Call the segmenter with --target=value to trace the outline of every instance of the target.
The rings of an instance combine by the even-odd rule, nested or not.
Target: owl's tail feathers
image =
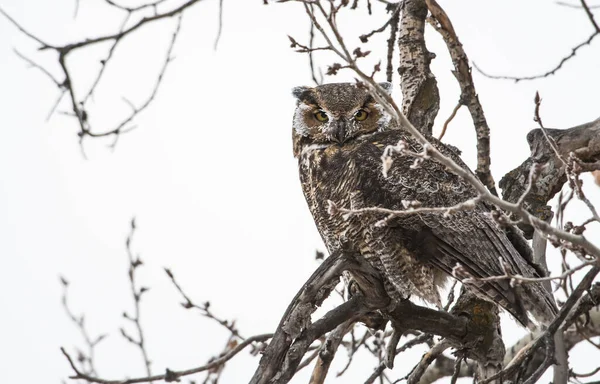
[[[465,282],[467,286],[473,290],[480,298],[490,301],[499,305],[512,315],[521,325],[532,331],[537,329],[541,326],[549,325],[557,314],[558,310],[553,297],[539,282],[531,282],[513,285],[507,280],[502,280],[491,282],[479,281],[462,275],[455,268],[453,275],[460,280]]]
[[[520,323],[531,331],[537,330],[550,324],[554,319],[558,312],[558,310],[553,298],[539,283],[528,283],[523,285],[517,285],[513,287],[508,285],[507,289],[511,291],[512,294],[496,295],[497,302],[515,318]],[[488,290],[486,293],[490,297],[493,293]],[[496,287],[491,290],[495,291]]]
[[[521,325],[530,329],[535,326],[528,315],[526,307],[521,299],[514,290],[510,288],[509,284],[502,284],[504,289],[500,290],[498,288],[498,283],[494,284],[478,281],[470,281],[467,285],[477,296],[484,300],[492,302],[501,307],[511,314]]]
[[[541,283],[529,283],[515,286],[516,294],[520,297],[524,298],[523,304],[526,309],[540,325],[545,326],[549,325],[555,318],[558,313],[558,308],[554,299],[550,292],[547,291]]]

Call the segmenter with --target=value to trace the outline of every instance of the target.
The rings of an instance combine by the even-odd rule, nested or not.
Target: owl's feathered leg
[[[375,251],[378,259],[385,271],[386,280],[391,283],[402,299],[407,299],[412,292],[425,301],[435,305],[438,309],[442,308],[441,299],[437,285],[438,281],[434,267],[417,261],[410,252],[399,243],[391,244],[387,244],[384,239],[386,237],[384,233],[379,240],[373,241],[371,246]]]

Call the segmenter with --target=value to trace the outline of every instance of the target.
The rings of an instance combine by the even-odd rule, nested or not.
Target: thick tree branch
[[[348,260],[344,255],[338,253],[330,256],[323,262],[299,291],[286,310],[268,347],[264,352],[258,367],[250,383],[266,383],[273,378],[282,365],[287,352],[295,338],[299,336],[306,325],[310,323],[310,316],[322,302],[326,299],[337,284],[342,271]]]
[[[319,352],[319,356],[314,367],[309,384],[324,384],[332,362],[337,350],[346,334],[355,326],[355,322],[349,320],[339,325],[334,331],[330,332],[325,341],[325,342]]]
[[[431,22],[431,24],[442,36],[448,48],[455,69],[453,73],[457,80],[461,89],[460,102],[467,106],[473,121],[477,138],[477,163],[476,174],[492,193],[497,196],[495,182],[490,170],[491,161],[490,154],[490,129],[481,104],[475,89],[468,58],[448,16],[438,3],[434,0],[426,0],[427,6],[436,22]]]
[[[398,123],[403,128],[412,134],[423,146],[423,156],[434,159],[443,164],[450,170],[470,183],[478,193],[478,199],[483,199],[521,218],[524,223],[531,225],[553,241],[577,252],[581,255],[589,255],[590,260],[600,256],[600,250],[598,246],[589,241],[579,232],[572,232],[553,227],[546,222],[530,214],[523,206],[521,196],[513,203],[502,200],[493,194],[479,181],[477,177],[451,160],[442,155],[437,149],[430,144],[420,130],[415,127],[400,110],[388,94],[374,81],[372,77],[361,70],[357,65],[354,57],[349,54],[342,40],[335,24],[316,0],[306,6],[307,12],[332,49],[345,63],[339,67],[347,67],[353,70],[370,90],[373,96]],[[543,337],[534,343],[533,349],[523,352],[527,357],[544,344],[548,349],[543,363],[547,365],[552,361],[550,354],[553,350],[551,337],[558,329],[574,302],[568,301]],[[332,46],[332,40],[322,26],[318,24],[311,7],[319,9],[325,18],[335,40],[336,46]],[[598,267],[594,265],[586,277],[574,292],[570,299],[579,297],[582,287],[591,283],[590,278],[594,277]],[[533,380],[544,371],[544,367],[538,367],[528,379]],[[502,361],[497,359],[493,369],[497,370]],[[499,376],[493,375],[487,375],[490,382]],[[502,371],[502,374],[514,374],[515,372]],[[532,187],[526,187],[525,192]],[[497,336],[496,340],[502,341]],[[489,368],[484,366],[484,371]]]
[[[503,199],[509,202],[517,202],[526,191],[528,175],[533,164],[542,164],[535,186],[526,196],[524,202],[525,209],[543,221],[552,218],[551,208],[545,204],[559,191],[567,180],[567,165],[563,162],[572,152],[582,163],[582,167],[588,166],[588,170],[600,169],[600,118],[595,121],[564,130],[554,129],[534,129],[528,133],[527,138],[531,152],[530,157],[519,166],[505,175],[499,184],[503,191]],[[533,231],[531,226],[523,227],[526,237],[531,238]]]
[[[424,37],[425,20],[427,15],[427,7],[424,0],[405,0],[402,5],[403,10],[400,22],[398,45],[400,61],[398,71],[401,77],[401,88],[403,97],[402,104],[402,112],[413,125],[422,133],[431,136],[433,124],[439,110],[440,97],[436,79],[430,69],[430,62],[436,56],[427,50]]]

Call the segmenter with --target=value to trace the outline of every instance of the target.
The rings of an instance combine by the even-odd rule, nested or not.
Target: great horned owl
[[[501,258],[513,274],[539,278],[544,272],[533,262],[532,251],[516,227],[499,228],[490,215],[494,207],[484,202],[478,203],[474,209],[446,215],[442,213],[415,214],[397,217],[382,226],[375,225],[382,215],[353,215],[349,217],[328,213],[328,201],[347,208],[381,207],[396,210],[406,209],[402,201],[418,201],[425,207],[449,207],[477,196],[474,188],[431,158],[414,167],[414,157],[398,154],[385,177],[382,171],[382,153],[388,145],[395,145],[402,139],[413,152],[421,152],[422,146],[406,132],[393,125],[390,117],[365,89],[349,83],[319,85],[315,88],[297,87],[292,91],[298,102],[293,121],[293,151],[298,160],[300,178],[304,194],[321,236],[330,252],[344,247],[358,253],[379,270],[384,277],[388,292],[395,299],[404,299],[413,294],[437,306],[441,304],[439,289],[457,265],[461,265],[465,274],[478,278],[503,275]],[[508,279],[466,285],[475,290],[478,295],[503,307],[524,325],[531,325],[528,312],[540,322],[548,323],[558,313],[553,298],[538,282],[511,287]],[[467,169],[456,151],[429,136],[429,141],[440,151]],[[390,83],[381,83],[385,90],[391,91]]]

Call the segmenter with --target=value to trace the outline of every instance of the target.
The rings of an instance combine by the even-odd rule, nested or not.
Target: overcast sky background
[[[112,379],[143,375],[140,353],[119,335],[123,311],[132,311],[124,243],[133,215],[139,226],[132,246],[145,263],[139,273],[140,284],[152,288],[142,302],[142,320],[154,372],[198,366],[222,349],[228,333],[214,322],[180,308],[180,298],[161,268],[170,267],[189,295],[198,303],[210,299],[215,314],[236,321],[243,336],[273,331],[291,298],[316,267],[314,251],[325,250],[302,196],[292,152],[290,129],[294,103],[289,90],[294,86],[311,84],[307,57],[290,49],[287,34],[306,44],[309,23],[299,4],[264,4],[259,0],[225,0],[223,33],[217,51],[212,50],[217,30],[218,1],[204,0],[187,11],[172,62],[154,104],[136,120],[137,130],[121,137],[114,152],[106,147],[112,140],[85,140],[86,161],[78,144],[76,120],[57,113],[45,121],[59,90],[41,72],[30,68],[11,51],[16,48],[60,77],[55,52],[37,52],[38,45],[0,17],[0,304],[3,312],[0,318],[0,383],[58,383],[72,373],[58,347],[83,347],[81,336],[61,308],[59,274],[71,281],[71,309],[84,313],[91,334],[110,334],[97,348],[96,363],[101,377]],[[593,30],[583,11],[544,1],[439,1],[451,18],[470,59],[492,74],[529,75],[547,71]],[[492,171],[497,181],[529,155],[525,134],[537,125],[532,121],[535,90],[543,96],[541,114],[546,127],[567,128],[599,118],[600,48],[597,41],[585,48],[556,75],[542,80],[518,83],[486,79],[474,71],[475,83],[492,131]],[[123,96],[139,104],[153,87],[176,21],[165,20],[142,29],[121,43],[88,112],[95,131],[109,130],[129,112]],[[73,19],[75,0],[0,0],[1,7],[30,31],[55,45],[116,32],[124,15],[99,0],[80,0],[78,17]],[[437,134],[460,96],[445,45],[432,29],[426,30],[428,48],[438,56],[431,64],[441,90],[442,104],[434,130]],[[109,46],[105,45],[71,55],[68,62],[80,96],[89,86]],[[369,18],[364,5],[339,19],[351,49],[360,44],[356,37],[383,24],[387,17],[377,2],[374,16]],[[443,140],[461,148],[469,165],[475,166],[475,134],[466,108],[461,109]],[[222,383],[247,383],[259,360],[244,351],[228,364]],[[598,351],[584,344],[571,353],[574,370],[586,372],[597,365]],[[340,382],[363,382],[377,363],[370,357],[356,361]],[[364,61],[367,72],[384,56],[386,34],[367,46],[374,52]],[[405,354],[391,377],[400,378],[418,361],[423,349]],[[504,332],[508,346],[525,333],[506,317]],[[600,191],[586,174],[583,181],[590,198],[600,205]],[[577,221],[589,217],[581,204],[569,211]],[[327,82],[351,81],[354,75],[342,72]],[[333,61],[329,56],[316,56],[323,69]],[[334,372],[346,363],[343,351],[335,361]],[[307,382],[309,368],[292,382]],[[557,252],[551,252],[550,266],[557,267]],[[66,98],[58,111],[69,110]],[[170,1],[162,11],[182,2]],[[588,235],[598,237],[597,225]],[[400,101],[397,77],[395,97]]]

